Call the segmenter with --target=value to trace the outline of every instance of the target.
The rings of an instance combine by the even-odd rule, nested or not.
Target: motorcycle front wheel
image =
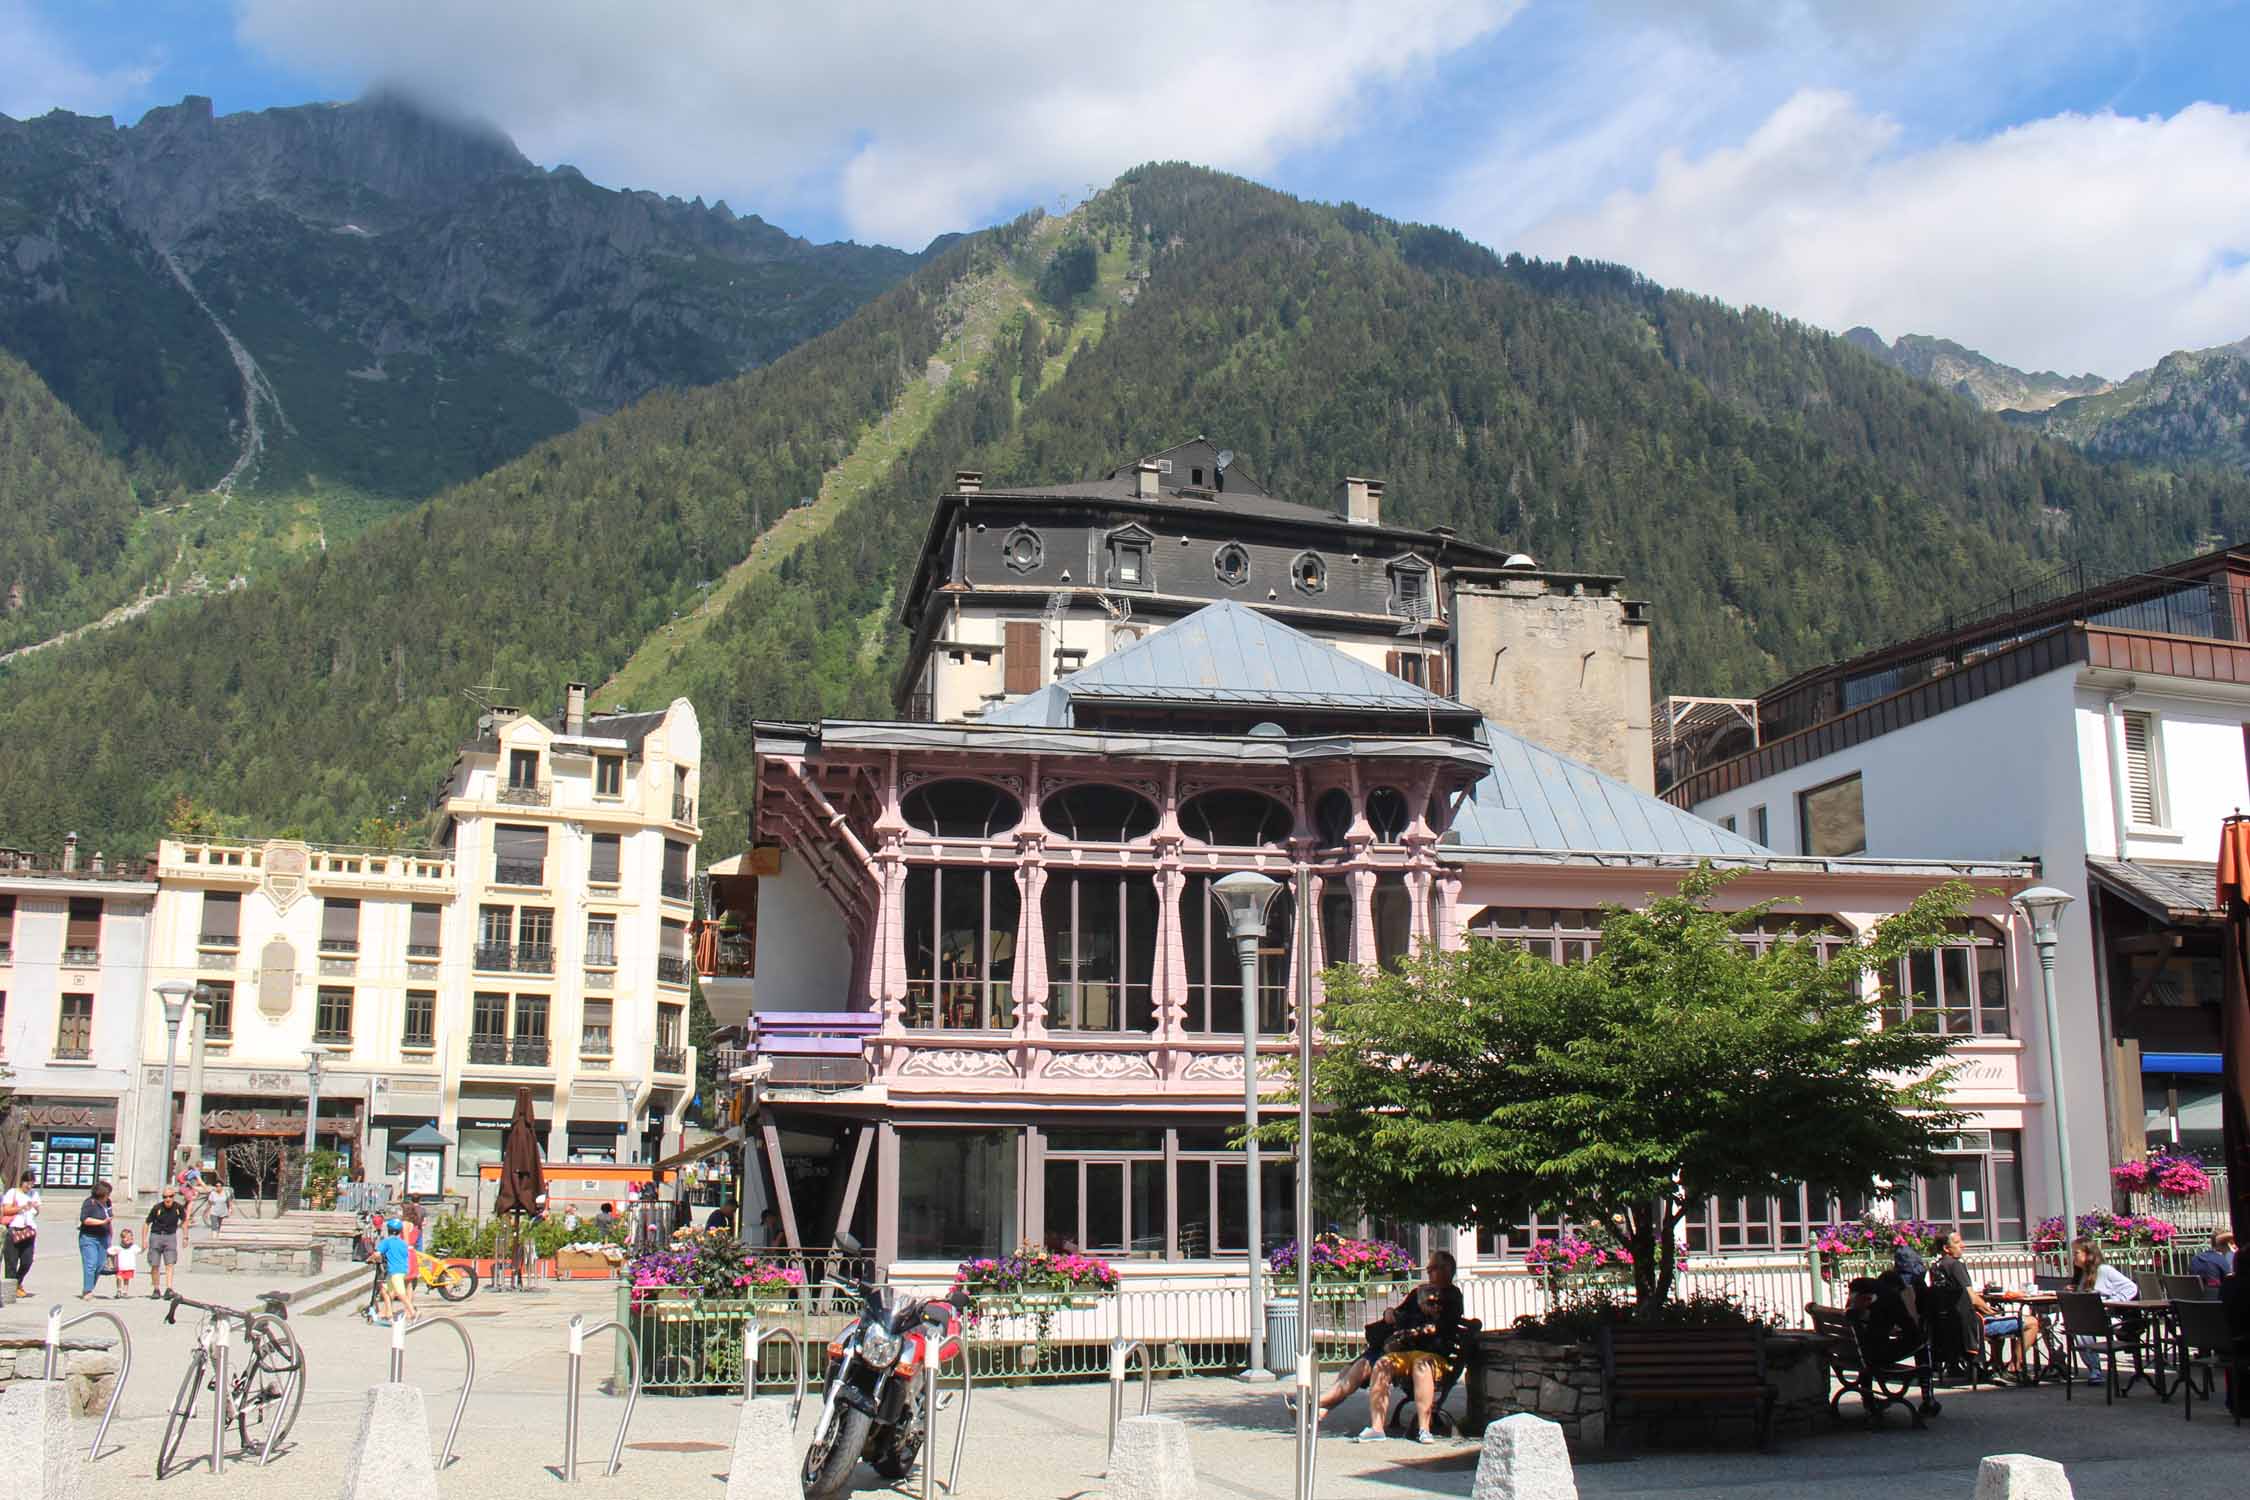
[[[883,1478],[896,1481],[905,1478],[912,1473],[925,1437],[921,1395],[918,1391],[899,1423],[886,1429],[877,1436],[868,1455],[869,1462]]]
[[[806,1500],[835,1500],[849,1491],[851,1478],[858,1464],[872,1421],[867,1414],[851,1407],[838,1406],[834,1423],[824,1443],[818,1436],[806,1455],[802,1472],[803,1489]]]

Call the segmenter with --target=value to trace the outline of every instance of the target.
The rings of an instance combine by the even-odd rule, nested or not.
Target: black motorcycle
[[[897,1480],[910,1474],[926,1438],[929,1420],[919,1376],[934,1358],[940,1371],[962,1357],[962,1321],[971,1301],[959,1288],[946,1299],[925,1300],[901,1297],[891,1288],[855,1280],[843,1285],[862,1300],[861,1314],[828,1345],[829,1360],[821,1412],[801,1473],[805,1500],[832,1500],[848,1492],[852,1476],[862,1456],[886,1479]]]

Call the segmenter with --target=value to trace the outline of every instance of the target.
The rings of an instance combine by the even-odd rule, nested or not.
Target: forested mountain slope
[[[0,116],[0,335],[115,452],[169,484],[336,485],[360,494],[412,500],[491,468],[591,413],[610,410],[661,386],[715,383],[763,364],[835,323],[911,269],[915,257],[881,247],[814,245],[726,208],[598,187],[570,169],[540,170],[493,129],[440,118],[400,98],[381,97],[214,117],[209,99],[191,97],[127,127],[58,111],[23,123]]]
[[[2145,564],[2250,518],[2250,482],[2107,467],[1987,416],[1819,331],[1657,288],[1613,266],[1503,262],[1453,235],[1290,198],[1195,168],[1136,170],[1062,225],[1021,224],[967,240],[825,336],[746,378],[706,391],[661,395],[556,440],[421,510],[250,588],[32,660],[7,673],[0,732],[24,752],[0,761],[0,798],[34,843],[75,823],[117,849],[147,838],[171,795],[190,789],[262,824],[337,837],[400,794],[420,799],[469,722],[460,687],[495,682],[515,702],[546,705],[572,677],[602,683],[631,657],[636,707],[687,690],[706,723],[706,821],[715,854],[740,841],[750,718],[883,713],[900,653],[894,590],[955,467],[981,468],[992,484],[1084,477],[1198,431],[1229,444],[1279,493],[1321,497],[1347,471],[1386,478],[1388,515],[1526,549],[1549,565],[1621,572],[1654,601],[1659,690],[1751,691],[1788,671],[1918,627],[2053,556]],[[734,563],[783,506],[808,495],[834,507],[830,522],[741,579],[680,649],[642,649]],[[936,401],[888,446],[867,441],[888,420],[995,283],[1008,302]],[[849,459],[863,466],[850,486],[828,483]]]

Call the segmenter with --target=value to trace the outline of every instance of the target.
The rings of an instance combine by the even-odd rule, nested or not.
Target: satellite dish
[[[1215,466],[1218,470],[1223,471],[1230,467],[1235,458],[1232,449],[1223,449],[1218,451],[1215,460]]]

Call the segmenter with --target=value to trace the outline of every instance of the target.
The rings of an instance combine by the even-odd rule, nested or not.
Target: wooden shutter
[[[331,899],[323,901],[322,916],[322,945],[339,943],[356,946],[359,934],[360,907],[358,900],[340,900]]]
[[[1428,662],[1428,680],[1427,685],[1431,691],[1443,696],[1448,694],[1447,663],[1444,652],[1431,653]]]
[[[1010,696],[1035,692],[1043,685],[1040,658],[1041,627],[1038,621],[1011,621],[1005,623],[1003,667],[1004,674],[1003,691]]]
[[[1401,652],[1397,650],[1387,650],[1385,656],[1385,671],[1390,675],[1404,679],[1404,675],[1401,664],[1402,660]]]
[[[441,908],[436,905],[416,903],[412,906],[410,916],[409,943],[411,948],[435,951],[440,945]]]
[[[663,877],[666,881],[684,884],[689,880],[690,851],[686,844],[668,839],[665,843]]]
[[[234,943],[239,940],[240,924],[240,895],[236,893],[206,892],[203,897],[200,936],[204,942]]]
[[[2126,712],[2124,716],[2125,765],[2124,770],[2130,819],[2136,825],[2153,826],[2158,823],[2158,814],[2150,716],[2139,712]]]
[[[543,828],[508,825],[500,825],[495,830],[495,857],[501,863],[544,864],[548,831]]]
[[[620,865],[620,838],[614,834],[597,834],[592,836],[589,871],[589,880],[599,883],[613,884],[618,882]]]
[[[100,898],[72,898],[69,905],[65,947],[74,950],[99,950],[100,934],[103,903]]]

